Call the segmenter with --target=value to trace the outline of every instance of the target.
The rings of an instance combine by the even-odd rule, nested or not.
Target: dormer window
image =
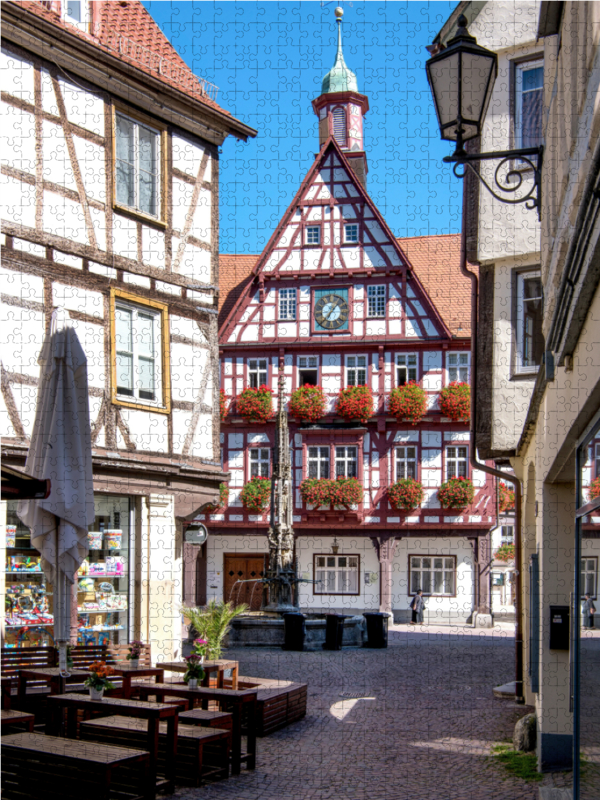
[[[87,22],[87,0],[63,0],[63,18],[68,22],[76,25],[85,30]]]

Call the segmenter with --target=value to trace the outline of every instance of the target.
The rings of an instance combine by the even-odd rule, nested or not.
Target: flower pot
[[[93,688],[94,687],[89,687],[90,700],[102,700],[104,692],[104,687],[99,689]]]
[[[196,679],[190,678],[188,682],[188,688],[194,689],[198,688],[198,679]]]
[[[129,661],[130,667],[134,669],[138,669],[139,667],[139,659],[130,659]]]

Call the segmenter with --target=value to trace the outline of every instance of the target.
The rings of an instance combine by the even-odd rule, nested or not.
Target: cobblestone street
[[[388,650],[345,650],[341,652],[290,653],[263,649],[228,650],[226,654],[239,660],[242,675],[307,682],[309,687],[307,718],[258,742],[258,769],[200,789],[182,789],[174,796],[179,799],[210,798],[317,800],[530,800],[538,800],[538,785],[511,777],[489,758],[491,746],[511,738],[515,721],[532,709],[494,698],[491,689],[514,678],[514,629],[508,625],[498,626],[492,631],[442,627],[409,630],[404,625],[391,627]]]

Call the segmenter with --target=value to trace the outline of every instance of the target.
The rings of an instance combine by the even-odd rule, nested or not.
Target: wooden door
[[[264,573],[264,567],[267,557],[262,555],[224,554],[224,572],[225,576],[224,587],[224,601],[231,601],[235,605],[246,603],[253,612],[261,609],[263,587],[261,579]]]

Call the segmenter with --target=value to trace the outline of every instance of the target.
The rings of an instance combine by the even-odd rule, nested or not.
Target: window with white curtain
[[[359,594],[359,570],[360,560],[358,556],[336,555],[314,555],[314,594]]]
[[[446,448],[446,479],[449,480],[453,478],[468,476],[468,448],[465,446],[452,446]]]
[[[269,448],[250,448],[250,477],[253,478],[259,477],[268,478],[270,475],[270,452]]]
[[[330,476],[330,450],[328,446],[312,446],[308,448],[308,478],[319,479],[328,479]]]
[[[162,400],[161,352],[162,344],[160,311],[146,306],[139,306],[117,300],[115,306],[116,393],[119,398],[131,398],[137,401],[156,403]]]
[[[417,475],[416,447],[412,446],[395,447],[396,473],[396,481],[407,478],[416,479]]]
[[[161,212],[160,205],[160,132],[122,113],[116,112],[115,136],[116,140],[116,203],[134,210],[158,218]]]
[[[420,590],[426,595],[454,595],[456,584],[456,557],[439,557],[427,556],[423,557],[411,556],[410,561],[410,594],[414,595]]]
[[[353,477],[357,477],[357,448],[353,446],[348,447],[335,447],[335,478],[342,477],[348,478]]]

